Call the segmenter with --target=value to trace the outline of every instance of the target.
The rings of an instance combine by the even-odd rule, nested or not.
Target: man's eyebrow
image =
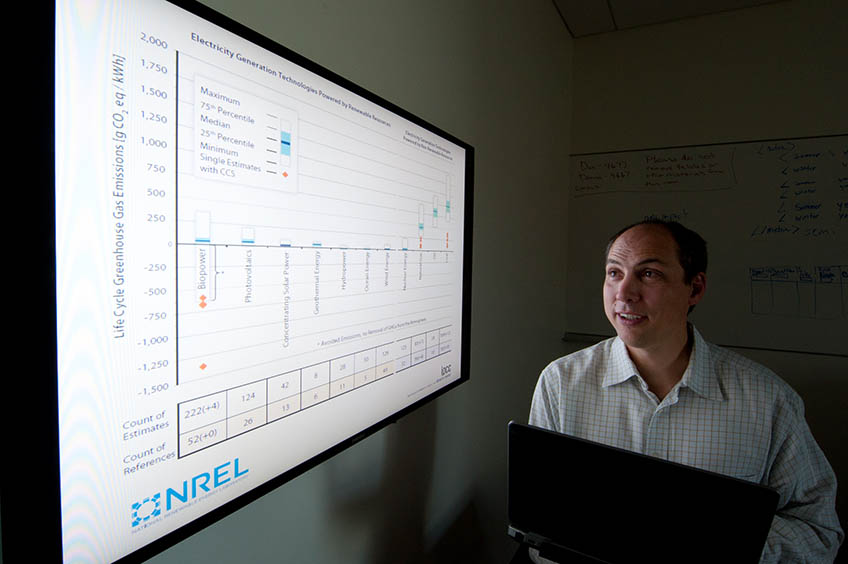
[[[638,262],[635,266],[642,266],[642,265],[654,263],[665,266],[669,264],[665,261],[658,258],[647,258]],[[608,258],[606,265],[615,265],[622,266],[622,263],[613,258]]]

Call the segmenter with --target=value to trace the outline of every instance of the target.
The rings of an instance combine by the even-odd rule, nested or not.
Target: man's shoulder
[[[563,401],[572,402],[594,396],[602,387],[603,377],[607,374],[611,356],[613,356],[615,338],[609,339],[559,358],[549,363],[540,375],[534,395],[534,406],[545,404],[560,405]],[[548,427],[563,430],[551,420],[552,416],[548,414],[542,420],[548,421]],[[535,406],[530,413],[538,415]],[[541,420],[538,417],[531,422]]]
[[[561,357],[549,363],[542,373],[543,377],[546,375],[551,376],[576,375],[585,374],[589,368],[609,362],[613,355],[613,348],[616,338],[613,337]]]
[[[796,411],[803,410],[803,403],[800,397],[792,387],[770,368],[734,350],[705,341],[708,352],[710,371],[717,377],[725,393],[736,393],[743,392],[747,395],[754,395],[790,406]]]

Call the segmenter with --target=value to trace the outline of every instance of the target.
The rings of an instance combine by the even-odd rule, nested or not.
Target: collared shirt
[[[733,352],[706,342],[693,326],[693,347],[687,368],[678,384],[660,401],[639,374],[622,341],[616,337],[554,361],[543,370],[535,390],[529,420],[530,424],[668,460],[760,483],[779,490],[779,507],[764,550],[762,562],[832,562],[844,535],[835,512],[836,479],[833,471],[814,439],[804,419],[802,399],[788,385],[767,368]]]

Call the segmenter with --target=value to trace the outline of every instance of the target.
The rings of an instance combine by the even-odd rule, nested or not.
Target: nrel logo
[[[195,499],[200,495],[207,493],[233,480],[241,477],[248,473],[249,469],[241,469],[239,465],[239,459],[236,458],[214,468],[209,472],[202,472],[182,482],[181,488],[168,488],[165,493],[165,512],[170,511],[175,504],[183,504]],[[132,504],[132,527],[136,527],[161,514],[160,502],[162,494],[158,493],[139,502]]]
[[[142,523],[147,521],[152,517],[159,516],[161,512],[160,505],[160,500],[161,494],[157,492],[154,496],[146,498],[142,502],[137,502],[132,505],[132,527],[135,527]]]

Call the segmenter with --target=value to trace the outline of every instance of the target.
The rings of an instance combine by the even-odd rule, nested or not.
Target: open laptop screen
[[[508,504],[509,532],[514,538],[540,548],[543,555],[583,554],[605,562],[758,562],[778,503],[778,492],[761,485],[534,427],[512,422],[509,426],[509,453]]]

